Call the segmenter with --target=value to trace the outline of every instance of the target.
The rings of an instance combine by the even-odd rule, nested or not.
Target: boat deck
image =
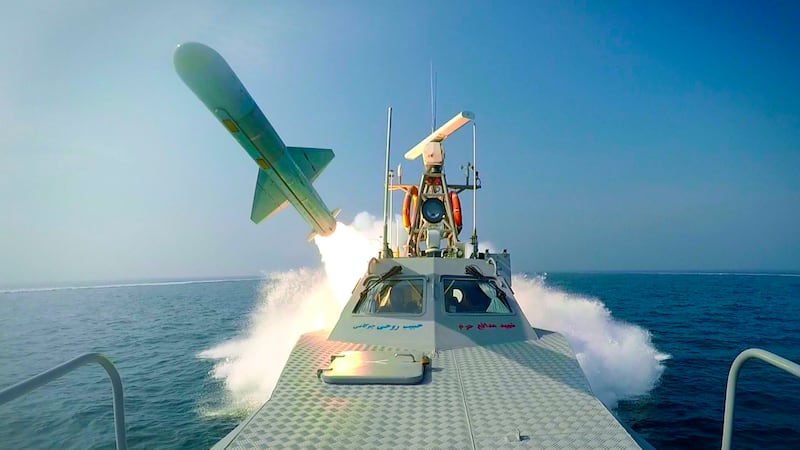
[[[617,449],[641,448],[628,432],[593,394],[565,338],[559,334],[536,329],[541,339],[440,351],[433,356],[421,382],[413,385],[337,385],[324,383],[317,377],[317,369],[327,367],[333,354],[351,350],[394,351],[390,347],[327,341],[327,332],[308,333],[301,337],[291,354],[270,400],[216,445],[214,449],[297,448],[460,448],[548,448]]]

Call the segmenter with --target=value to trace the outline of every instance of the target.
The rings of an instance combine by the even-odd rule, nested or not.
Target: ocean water
[[[289,319],[304,311],[291,306],[292,294],[302,289],[318,289],[303,280],[321,275],[311,270],[274,275],[266,279],[57,289],[0,291],[0,389],[85,352],[98,351],[112,358],[121,373],[125,387],[128,441],[131,448],[205,449],[227,434],[253,407],[253,401],[240,401],[243,389],[262,399],[271,386],[262,379],[277,376],[288,349],[277,337],[288,334],[278,321],[296,333],[313,322]],[[657,448],[719,448],[726,376],[732,359],[744,348],[761,347],[800,362],[800,276],[789,274],[634,274],[555,273],[515,279],[518,296],[527,295],[524,307],[529,318],[566,327],[594,388],[623,420]],[[113,448],[114,440],[110,385],[102,368],[87,366],[27,396],[0,407],[0,448]],[[800,448],[800,381],[760,362],[751,362],[744,366],[740,380],[733,444],[738,448]],[[280,321],[261,320],[265,317],[280,317]]]
[[[665,363],[666,368],[656,387],[641,398],[620,402],[616,411],[621,418],[657,448],[720,448],[727,374],[731,363],[740,351],[753,347],[760,347],[796,362],[800,362],[800,274],[554,274],[546,279],[553,288],[601,299],[617,319],[637,324],[650,331],[654,345],[661,351],[672,355]],[[750,361],[743,366],[739,378],[733,434],[734,448],[800,448],[800,380],[760,361]]]

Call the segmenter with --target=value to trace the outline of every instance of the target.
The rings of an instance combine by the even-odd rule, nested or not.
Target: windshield
[[[371,286],[356,307],[353,313],[360,314],[422,314],[422,306],[424,283],[424,279],[389,279]]]
[[[498,293],[498,289],[487,280],[446,278],[442,277],[442,282],[444,290],[444,294],[445,308],[448,313],[480,313],[509,314],[511,311],[505,298]]]

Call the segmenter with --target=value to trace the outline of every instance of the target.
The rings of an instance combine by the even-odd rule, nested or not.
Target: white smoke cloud
[[[379,238],[382,232],[382,222],[365,211],[356,215],[351,225],[345,225],[338,222],[336,231],[333,235],[326,237],[316,236],[315,241],[321,256],[321,260],[324,267],[324,276],[328,282],[333,296],[340,309],[345,305],[356,282],[365,272],[370,259],[378,255],[381,245]]]

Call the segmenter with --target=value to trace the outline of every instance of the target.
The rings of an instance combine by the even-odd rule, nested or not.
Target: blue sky
[[[179,42],[198,41],[214,47],[229,61],[287,145],[332,147],[338,156],[315,184],[330,207],[342,207],[345,222],[363,210],[380,215],[386,106],[394,107],[393,166],[401,161],[401,153],[427,134],[430,125],[429,64],[433,60],[438,76],[439,122],[466,108],[477,115],[480,171],[484,186],[479,196],[479,236],[513,252],[515,270],[800,270],[800,33],[800,9],[795,2],[592,2],[285,2],[28,2],[4,4],[0,24],[0,255],[0,286],[86,280],[246,275],[318,264],[315,247],[304,240],[309,227],[290,209],[257,226],[248,221],[257,167],[175,75],[171,53]],[[451,181],[470,156],[470,135],[466,132],[446,142]],[[404,172],[418,174],[419,168],[410,166]]]

